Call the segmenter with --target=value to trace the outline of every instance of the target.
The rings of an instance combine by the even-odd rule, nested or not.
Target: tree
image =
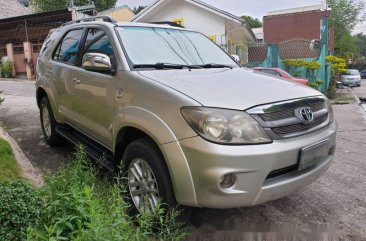
[[[36,12],[44,12],[65,9],[69,7],[72,0],[31,0],[32,5],[34,8]],[[115,6],[117,0],[95,0],[92,2],[94,2],[97,11],[103,11],[111,8]],[[73,1],[75,6],[81,6],[90,4],[92,1],[88,0],[75,0]]]
[[[357,45],[358,51],[358,57],[365,57],[366,59],[366,35],[365,35],[361,33],[358,34],[354,36],[356,47]]]
[[[356,44],[356,39],[348,32],[344,32],[344,34],[343,35],[338,37],[335,41],[335,45],[334,48],[336,55],[340,57],[347,58],[347,59],[356,55],[357,55],[358,51],[358,48]]]
[[[258,18],[254,18],[250,16],[245,15],[241,17],[241,18],[245,20],[248,25],[252,28],[259,28],[263,26],[263,24]]]
[[[365,8],[365,3],[361,0],[327,0],[327,6],[331,9],[330,24],[334,29],[335,43],[335,54],[341,57],[344,52],[350,52],[354,51],[354,47],[355,45],[354,41],[348,42],[351,38],[351,33],[354,28],[359,22],[363,20],[364,16],[361,15],[362,10]]]
[[[336,84],[340,79],[341,74],[346,72],[347,65],[345,59],[336,57],[334,56],[326,56],[325,61],[326,59],[326,62],[331,64],[332,76],[332,81],[329,86],[328,93],[328,97],[332,99],[333,98],[335,97],[336,88]]]
[[[135,15],[136,15],[142,11],[146,6],[138,6],[137,8],[137,6],[132,9],[134,10],[132,10]]]

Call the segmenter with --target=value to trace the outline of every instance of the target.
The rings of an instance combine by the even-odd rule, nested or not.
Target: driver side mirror
[[[113,71],[110,57],[108,55],[100,53],[87,53],[83,56],[82,63],[82,68],[86,70],[96,72],[109,74],[113,74],[114,71]]]

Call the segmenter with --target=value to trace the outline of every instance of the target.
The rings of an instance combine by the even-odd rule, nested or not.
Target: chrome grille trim
[[[326,107],[325,98],[321,96],[317,96],[315,97],[305,98],[276,103],[255,107],[245,111],[250,114],[266,131],[273,139],[282,139],[294,137],[306,134],[317,130],[327,126],[329,122],[328,111]],[[306,122],[296,115],[297,111],[302,108],[310,108],[313,113],[314,118],[313,121]]]

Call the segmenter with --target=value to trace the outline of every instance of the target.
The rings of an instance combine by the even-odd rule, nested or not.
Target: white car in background
[[[356,69],[348,69],[346,73],[341,76],[341,81],[343,85],[352,86],[356,86],[360,87],[361,85],[361,77],[360,72]]]

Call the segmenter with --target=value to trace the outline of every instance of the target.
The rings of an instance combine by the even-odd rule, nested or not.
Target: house
[[[256,41],[255,36],[251,29],[244,20],[234,15],[198,0],[158,0],[146,7],[146,8],[132,19],[133,22],[144,22],[148,23],[161,22],[173,22],[189,29],[195,30],[204,34],[214,42],[227,50],[231,54],[235,54],[239,56],[242,63],[247,62],[247,45]]]
[[[27,76],[28,79],[33,79],[35,74],[34,71],[35,65],[42,45],[50,30],[58,27],[64,23],[73,20],[80,19],[95,13],[95,7],[94,4],[78,7],[74,7],[67,9],[53,11],[34,14],[23,15],[0,19],[0,61],[9,60],[13,62],[13,76]],[[7,13],[6,7],[0,7],[0,11]]]
[[[122,6],[117,7],[106,10],[98,13],[99,16],[103,16],[104,15],[109,16],[113,18],[117,21],[123,22],[127,22],[132,19],[135,15],[131,9],[126,5],[122,5]]]
[[[30,6],[29,7],[29,3],[23,0],[0,0],[0,19],[5,18],[13,17],[15,16],[31,14],[32,12],[32,10]]]
[[[262,43],[264,42],[263,33],[263,27],[259,27],[261,28],[252,28],[252,30],[256,38],[257,43]]]
[[[319,40],[321,33],[321,19],[325,16],[330,17],[330,10],[325,10],[323,5],[314,5],[299,8],[295,8],[268,12],[267,16],[264,16],[263,23],[264,42],[271,44],[278,44],[286,40],[296,39]],[[328,50],[333,53],[334,47],[334,31],[330,28],[328,35],[329,36],[328,43]]]

